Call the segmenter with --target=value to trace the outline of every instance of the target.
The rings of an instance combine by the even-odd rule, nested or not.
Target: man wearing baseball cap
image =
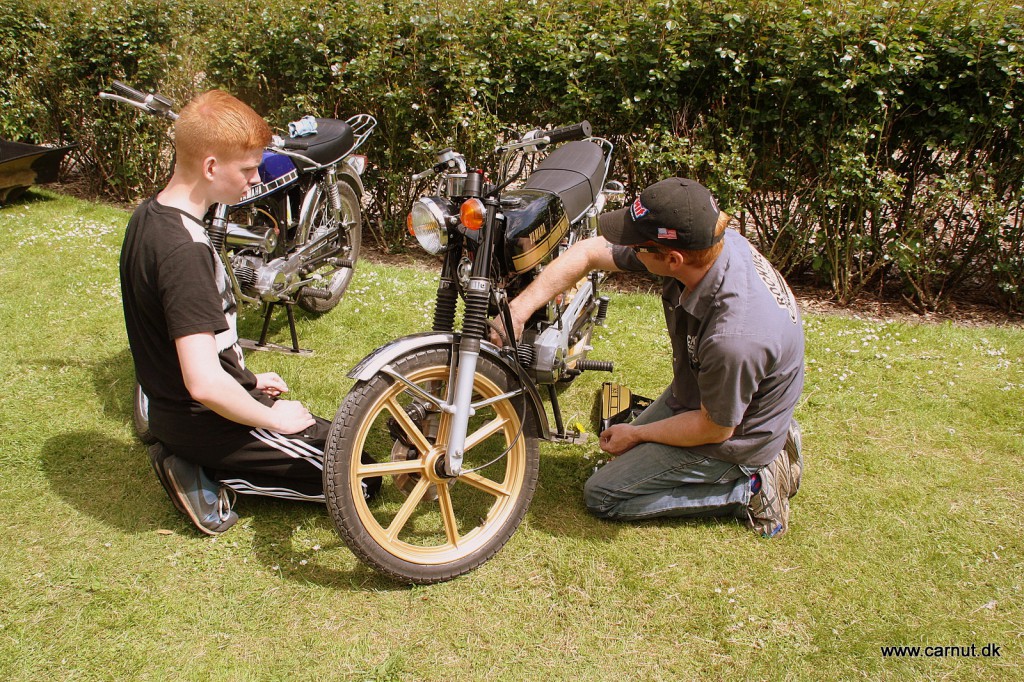
[[[551,263],[527,289],[509,304],[517,337],[532,314],[591,270],[646,271],[662,276],[665,317],[673,349],[673,379],[664,393],[631,424],[615,424],[600,434],[600,448],[616,457],[587,480],[584,499],[591,512],[603,518],[633,520],[661,517],[735,517],[743,519],[756,534],[775,538],[788,530],[789,500],[798,490],[803,465],[800,450],[800,431],[792,415],[803,386],[804,342],[799,308],[785,280],[741,234],[726,228],[730,220],[707,189],[693,180],[672,177],[650,186],[628,207],[601,216],[600,236],[578,242]]]

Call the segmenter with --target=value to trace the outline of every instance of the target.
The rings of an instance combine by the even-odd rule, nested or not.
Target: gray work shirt
[[[799,308],[785,280],[743,236],[731,229],[725,232],[723,250],[703,279],[690,291],[675,278],[664,278],[662,297],[666,321],[673,348],[673,374],[672,389],[677,411],[696,410],[703,404],[716,425],[736,427],[733,436],[725,442],[686,448],[710,458],[757,467],[770,463],[783,448],[793,411],[802,391],[804,374],[804,339]],[[644,271],[643,263],[629,247],[614,246],[612,254],[616,264],[621,270]]]

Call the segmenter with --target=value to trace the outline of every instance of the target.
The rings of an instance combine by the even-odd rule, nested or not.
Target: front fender
[[[424,332],[397,339],[375,350],[360,361],[346,376],[361,381],[368,381],[382,369],[403,356],[431,348],[452,347],[458,343],[460,335],[442,332]],[[550,431],[546,411],[536,386],[517,363],[511,361],[500,353],[499,348],[484,340],[479,351],[500,366],[511,376],[517,378],[526,389],[539,431],[540,437],[546,440],[550,438]]]

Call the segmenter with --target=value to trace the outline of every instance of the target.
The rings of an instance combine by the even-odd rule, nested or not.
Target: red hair
[[[250,107],[233,96],[220,90],[211,90],[197,96],[182,109],[174,127],[175,137],[175,150],[178,161],[192,167],[208,156],[232,157],[265,147],[270,143],[272,133],[267,123]]]

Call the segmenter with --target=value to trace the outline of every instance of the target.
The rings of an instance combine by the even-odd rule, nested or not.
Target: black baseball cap
[[[704,250],[721,240],[722,235],[714,236],[720,210],[709,190],[694,180],[674,177],[658,182],[646,188],[630,206],[603,214],[600,218],[600,233],[612,244],[629,246],[652,242],[680,250]]]

